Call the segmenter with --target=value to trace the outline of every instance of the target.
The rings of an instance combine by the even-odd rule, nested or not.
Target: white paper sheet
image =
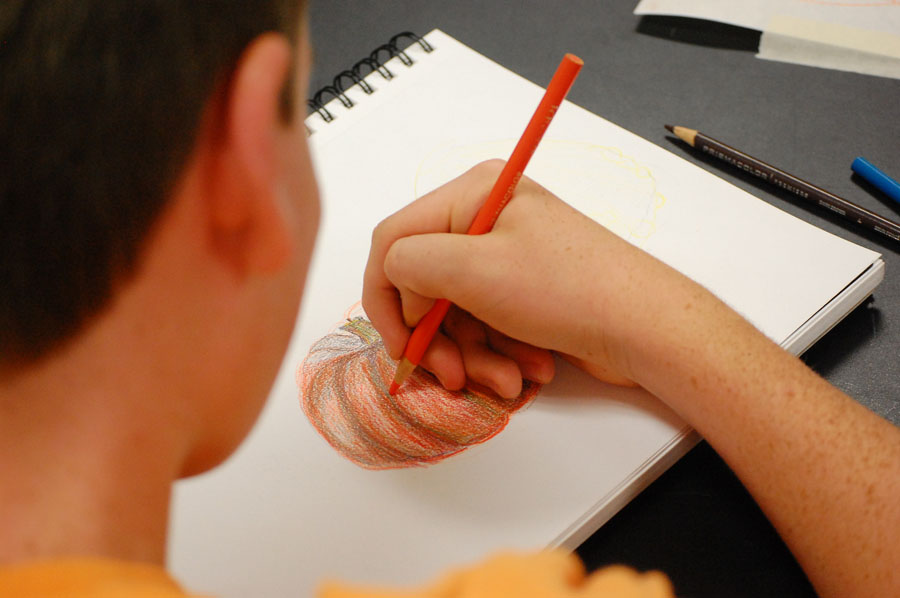
[[[371,97],[352,89],[355,108],[328,105],[337,118],[327,125],[314,115],[307,120],[325,213],[298,328],[259,425],[235,457],[214,472],[180,484],[176,490],[170,539],[171,569],[189,588],[224,596],[304,597],[322,577],[396,584],[428,580],[448,567],[470,561],[501,548],[537,548],[551,544],[576,545],[696,442],[691,430],[670,410],[643,391],[609,387],[560,362],[556,379],[495,438],[428,468],[367,472],[339,456],[315,431],[301,412],[294,373],[312,343],[327,333],[358,299],[373,225],[419,195],[486,157],[506,157],[540,99],[542,90],[436,30],[427,36],[436,49],[427,56],[415,45],[408,51],[417,63],[409,69],[393,59],[388,66],[397,76],[389,83],[374,74],[367,79],[379,90]],[[878,258],[874,254],[790,217],[681,159],[568,102],[561,107],[527,173],[630,240],[705,283],[776,340],[784,340]]]
[[[711,20],[762,31],[758,57],[767,59],[896,78],[900,78],[900,3],[896,0],[748,0],[743,2],[715,0],[640,0],[634,14],[680,16]]]

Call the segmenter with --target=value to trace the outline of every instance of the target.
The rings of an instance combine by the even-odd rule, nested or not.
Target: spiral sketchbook
[[[549,546],[576,547],[697,442],[697,434],[664,405],[644,391],[607,386],[560,361],[558,375],[494,437],[429,467],[373,471],[361,468],[336,452],[317,432],[302,412],[295,375],[310,347],[342,321],[347,310],[359,302],[372,229],[381,219],[485,158],[507,158],[542,94],[541,88],[498,65],[437,29],[420,38],[404,33],[336,77],[333,84],[315,94],[306,123],[322,199],[323,217],[297,330],[260,422],[237,454],[221,468],[176,487],[170,540],[170,567],[189,589],[225,596],[305,596],[323,578],[397,584],[424,582],[451,566],[471,562],[500,549],[533,549]],[[880,256],[798,220],[661,148],[567,101],[559,110],[525,173],[611,230],[702,283],[788,350],[799,354],[871,293],[884,274]],[[592,77],[589,59],[580,77]]]

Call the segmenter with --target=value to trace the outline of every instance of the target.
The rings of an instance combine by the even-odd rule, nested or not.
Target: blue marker
[[[883,192],[895,201],[900,203],[900,183],[893,179],[862,157],[857,157],[852,163],[851,168],[856,173]]]

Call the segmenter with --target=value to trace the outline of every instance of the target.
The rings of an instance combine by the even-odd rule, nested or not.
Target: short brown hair
[[[33,362],[79,331],[110,299],[116,286],[132,271],[141,244],[159,213],[193,146],[202,111],[215,90],[226,81],[243,49],[262,32],[277,31],[295,41],[303,12],[300,0],[235,1],[231,0],[2,0],[0,7],[0,235],[0,365]]]

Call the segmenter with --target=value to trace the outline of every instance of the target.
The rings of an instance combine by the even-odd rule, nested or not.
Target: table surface
[[[530,0],[512,3],[411,1],[365,2],[330,0],[310,3],[310,25],[314,51],[313,90],[330,83],[332,77],[396,33],[407,30],[423,34],[437,27],[515,72],[544,86],[565,51],[581,56],[587,65],[567,98],[577,104],[693,162],[787,212],[835,234],[881,253],[886,264],[886,278],[868,301],[856,309],[806,353],[803,359],[825,378],[880,415],[900,425],[900,368],[895,364],[900,333],[900,246],[728,167],[692,153],[667,135],[662,124],[679,124],[697,129],[893,220],[900,220],[900,206],[850,173],[850,162],[863,155],[896,178],[900,177],[900,125],[894,116],[900,99],[900,80],[765,61],[755,57],[759,33],[707,22],[667,17],[639,17],[631,14],[636,2],[603,2],[581,0],[558,3]],[[679,596],[711,596],[814,595],[803,573],[738,480],[709,446],[703,443],[661,477],[580,547],[579,553],[590,569],[610,563],[627,563],[639,569],[663,569],[672,579]]]

